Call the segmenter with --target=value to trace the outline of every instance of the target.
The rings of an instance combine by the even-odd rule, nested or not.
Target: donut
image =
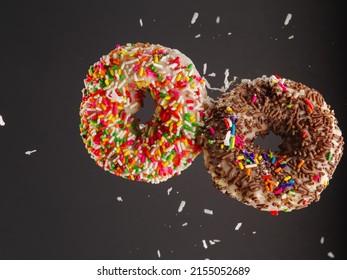
[[[319,92],[298,82],[282,78],[276,75],[269,77],[263,76],[254,80],[243,80],[229,92],[221,95],[208,113],[202,135],[203,140],[204,162],[216,188],[231,197],[249,206],[278,215],[279,211],[289,212],[295,209],[301,209],[308,206],[312,201],[319,201],[321,193],[327,186],[341,158],[343,151],[343,137],[333,110],[327,104]],[[283,142],[277,151],[263,149],[254,143],[257,136],[265,137],[270,132],[280,136]]]
[[[90,67],[84,81],[85,86],[82,91],[82,101],[80,105],[80,133],[86,148],[91,157],[99,166],[113,174],[127,179],[153,183],[162,182],[175,175],[179,175],[181,171],[189,167],[194,159],[203,149],[195,140],[201,133],[204,124],[203,119],[204,111],[208,105],[208,101],[204,78],[200,76],[192,61],[180,51],[156,44],[143,43],[129,44],[119,45],[108,54],[101,57],[99,61]],[[144,99],[148,94],[154,99],[155,109],[151,119],[142,124],[135,114],[142,108]]]

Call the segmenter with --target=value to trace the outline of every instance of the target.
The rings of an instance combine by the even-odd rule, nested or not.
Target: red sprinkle
[[[225,117],[224,120],[224,122],[227,129],[230,129],[230,126],[228,121]]]
[[[268,179],[272,177],[272,175],[270,174],[266,175],[264,175],[263,174],[262,179],[266,180],[264,179]]]
[[[307,99],[305,99],[305,103],[313,110],[314,108],[313,104]]]
[[[272,210],[271,209],[270,214],[274,216],[278,216],[279,214],[277,210]]]
[[[301,136],[303,137],[301,138],[306,138],[307,134],[307,132],[305,131],[303,131]]]

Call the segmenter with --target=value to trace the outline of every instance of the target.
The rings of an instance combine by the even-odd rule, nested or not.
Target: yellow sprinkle
[[[163,165],[164,167],[168,166],[170,162],[168,161],[164,162]]]
[[[157,63],[159,62],[158,56],[156,55],[154,55],[154,62]]]
[[[180,73],[176,78],[176,81],[180,81],[180,80],[182,76]]]
[[[111,69],[109,71],[112,76],[114,76],[114,71],[115,70]]]
[[[232,108],[228,107],[226,107],[226,111],[231,112],[232,112]]]
[[[169,129],[171,132],[173,129],[173,123],[171,123]]]
[[[130,174],[130,178],[131,180],[135,180],[134,175],[132,174]]]
[[[191,114],[193,115],[189,115],[191,116],[189,118],[191,122],[195,122],[195,115]]]
[[[139,71],[139,75],[142,76],[143,76],[144,72],[144,68],[142,66]]]
[[[254,159],[254,160],[256,164],[259,164],[259,162],[257,158]]]
[[[101,104],[102,109],[105,110],[106,110],[106,106],[103,104]]]
[[[181,120],[177,122],[177,125],[178,127],[182,125],[182,120]]]
[[[166,121],[166,125],[167,123],[168,125],[172,123],[172,119],[168,119],[170,120]]]
[[[107,119],[109,122],[113,117],[113,115],[111,113]]]
[[[103,138],[102,141],[105,142],[109,141],[109,138]]]
[[[116,153],[120,153],[120,148],[118,146]]]
[[[138,88],[141,88],[142,86],[142,82],[138,81],[137,80],[136,84]]]
[[[221,144],[221,146],[219,146],[223,149],[224,148],[224,144]]]
[[[184,139],[184,143],[187,148],[189,146],[188,143],[187,139]]]
[[[243,160],[245,158],[242,154],[241,156],[239,156],[238,155],[237,160]]]
[[[117,70],[118,75],[121,75],[122,71],[120,68]]]
[[[134,153],[135,157],[138,153],[138,150],[135,150]]]
[[[192,88],[196,88],[194,87],[196,86],[194,82],[193,85],[192,83],[190,87]]]
[[[242,163],[243,162],[238,162],[239,167],[242,171],[244,168],[244,167]]]
[[[328,181],[325,180],[324,183],[325,187],[326,186],[328,185]]]
[[[105,117],[103,116],[105,115],[102,114],[98,115],[99,120],[100,119]]]
[[[291,176],[288,176],[284,178],[284,181],[287,181],[291,179]]]
[[[123,108],[124,107],[120,105],[118,106],[117,107],[118,110],[122,110]]]
[[[117,118],[118,120],[119,116],[118,112],[115,116],[116,120]]]
[[[231,144],[231,148],[232,150],[235,146],[235,137],[232,137]]]
[[[107,86],[110,84],[109,80],[105,80],[106,87]]]
[[[183,78],[187,81],[189,81],[189,78],[190,77],[186,76]]]
[[[127,150],[124,154],[124,156],[128,156],[130,154],[130,150]]]
[[[170,100],[172,98],[170,96],[166,96],[165,99],[166,100]]]
[[[263,159],[263,158],[260,154],[258,157],[259,162],[260,161],[264,160]]]

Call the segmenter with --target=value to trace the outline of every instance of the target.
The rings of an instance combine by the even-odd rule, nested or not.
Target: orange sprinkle
[[[306,107],[307,109],[308,114],[312,114],[313,112],[312,108],[308,106]]]
[[[247,168],[246,171],[246,175],[249,176],[250,176],[251,172],[251,168]]]
[[[301,160],[298,165],[297,168],[299,169],[303,166],[304,162],[304,160]]]
[[[271,185],[276,185],[276,182],[273,181],[268,179],[267,181],[266,179],[266,183],[269,183]]]
[[[270,191],[270,189],[268,185],[265,185],[265,189],[268,191]]]
[[[275,172],[278,173],[280,172],[282,168],[280,167],[279,166],[276,170],[275,168]]]
[[[183,105],[181,104],[180,104],[175,111],[175,113],[177,113],[182,109]]]

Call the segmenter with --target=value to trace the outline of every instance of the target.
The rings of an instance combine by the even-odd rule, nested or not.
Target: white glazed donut
[[[300,83],[274,76],[268,77],[264,76],[253,81],[244,80],[230,92],[222,95],[217,101],[206,121],[206,126],[203,133],[204,143],[204,154],[205,164],[217,188],[232,197],[246,204],[262,210],[269,211],[276,216],[279,211],[289,211],[306,207],[313,201],[319,201],[321,193],[327,186],[342,156],[344,143],[341,131],[338,126],[334,113],[326,103],[320,93]],[[278,151],[266,151],[254,145],[255,138],[259,135],[265,136],[270,131],[282,137],[283,141]]]
[[[196,137],[200,134],[203,124],[203,113],[208,103],[205,81],[199,74],[191,60],[179,51],[159,45],[136,43],[123,46],[119,45],[108,54],[104,56],[90,68],[84,81],[83,98],[80,108],[81,125],[80,130],[86,149],[99,166],[116,175],[127,179],[155,183],[162,182],[186,169],[201,150],[201,146],[197,144]],[[134,115],[143,105],[143,100],[146,94],[151,94],[156,106],[152,119],[142,124]]]

